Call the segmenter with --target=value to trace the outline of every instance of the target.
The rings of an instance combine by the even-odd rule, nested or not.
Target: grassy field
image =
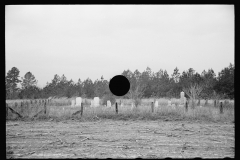
[[[212,99],[206,106],[204,100],[201,100],[202,107],[198,106],[193,110],[190,106],[186,113],[184,106],[179,106],[179,99],[172,99],[174,106],[167,106],[168,99],[158,99],[160,105],[154,108],[154,113],[151,109],[151,103],[154,99],[143,99],[141,105],[136,108],[131,109],[131,100],[122,100],[123,106],[119,105],[117,115],[114,106],[108,108],[103,105],[95,108],[90,107],[90,99],[85,100],[83,115],[78,114],[74,116],[72,114],[80,110],[80,106],[71,107],[71,99],[54,99],[46,105],[47,107],[46,114],[43,112],[44,104],[35,103],[21,107],[20,104],[22,100],[7,100],[9,106],[25,117],[20,119],[9,110],[6,124],[6,157],[9,158],[151,158],[164,158],[168,157],[175,158],[193,158],[197,157],[208,158],[233,158],[235,155],[235,136],[234,132],[235,128],[234,119],[234,100],[223,105],[223,114],[219,114],[219,107],[214,107]],[[38,116],[34,117],[38,112]],[[25,102],[31,100],[24,100]]]
[[[184,106],[179,105],[180,101],[179,99],[171,99],[171,102],[176,106],[167,106],[169,98],[164,98],[157,99],[159,106],[154,108],[154,112],[152,112],[151,107],[151,103],[155,99],[142,99],[141,105],[136,108],[131,109],[131,100],[127,99],[121,99],[123,106],[118,105],[118,114],[116,114],[115,109],[115,105],[112,105],[112,107],[108,108],[103,105],[99,107],[94,108],[90,107],[90,103],[91,99],[85,99],[83,115],[81,118],[80,114],[73,116],[71,115],[80,109],[80,107],[71,107],[71,99],[63,98],[61,99],[52,99],[51,102],[47,103],[47,114],[41,114],[35,118],[40,119],[52,119],[50,118],[62,120],[61,119],[67,120],[65,119],[77,118],[86,121],[90,121],[98,119],[128,120],[155,120],[159,119],[180,120],[194,120],[213,121],[217,121],[234,122],[234,101],[229,101],[223,105],[223,114],[220,114],[219,107],[219,102],[215,108],[212,100],[208,100],[208,104],[205,105],[205,100],[200,100],[200,106],[196,106],[193,110],[189,105],[187,113]],[[43,104],[35,103],[31,104],[27,106],[21,107],[20,106],[21,101],[28,101],[30,104],[30,100],[5,100],[14,110],[27,117],[31,117],[43,109]],[[8,115],[8,119],[16,119],[18,115],[14,115],[10,112]],[[117,102],[121,101],[117,98]],[[223,102],[226,100],[220,100]],[[17,106],[14,104],[17,103]]]

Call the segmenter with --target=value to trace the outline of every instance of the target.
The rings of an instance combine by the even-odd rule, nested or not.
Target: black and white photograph
[[[6,120],[6,159],[26,158],[31,159],[67,158],[122,159],[203,158],[235,158],[235,109],[234,86],[235,58],[235,4],[229,4],[115,4],[23,4],[5,5],[5,74]]]

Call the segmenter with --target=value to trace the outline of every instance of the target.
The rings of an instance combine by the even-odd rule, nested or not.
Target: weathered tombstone
[[[168,106],[171,106],[171,101],[169,99],[168,104]]]
[[[172,109],[175,109],[176,105],[174,104],[171,105]]]
[[[184,94],[183,90],[180,94],[180,104],[184,104],[184,97],[185,99]]]
[[[80,97],[76,97],[76,106],[81,106],[82,100],[82,98]]]
[[[157,109],[158,107],[158,101],[155,101],[154,107],[155,106]]]
[[[124,105],[122,101],[121,106],[122,108]]]
[[[111,101],[108,100],[107,103],[107,107],[111,107]]]
[[[94,107],[98,107],[99,105],[99,97],[94,97]]]
[[[131,109],[135,108],[134,107],[133,101],[131,104]]]
[[[71,107],[74,107],[75,105],[75,100],[72,100],[71,103]]]
[[[91,100],[91,104],[90,107],[94,107],[94,100]]]

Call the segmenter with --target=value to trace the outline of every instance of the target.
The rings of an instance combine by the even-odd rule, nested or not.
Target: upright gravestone
[[[107,103],[107,107],[111,107],[111,101],[108,100]]]
[[[76,106],[81,106],[82,100],[82,98],[80,97],[76,97]]]
[[[171,105],[172,109],[175,109],[176,105],[174,104]]]
[[[75,105],[75,100],[72,100],[71,103],[71,107],[74,107]]]
[[[134,109],[134,105],[132,101],[131,105],[131,109]]]
[[[168,104],[168,106],[171,106],[171,101],[169,99]]]
[[[154,105],[157,109],[158,107],[158,101],[155,101],[155,105]]]
[[[185,96],[184,98],[184,94],[183,90],[180,94],[180,99],[181,103],[180,101],[181,104],[185,104],[184,101]]]
[[[94,97],[94,107],[98,107],[99,105],[99,97]]]
[[[94,107],[94,100],[91,100],[91,104],[90,107]]]

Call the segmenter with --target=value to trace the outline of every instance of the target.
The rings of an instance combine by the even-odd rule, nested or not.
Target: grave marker
[[[168,106],[171,106],[171,101],[169,99],[168,104]]]
[[[108,100],[107,103],[107,107],[111,107],[111,101]]]
[[[99,105],[99,97],[94,97],[94,107],[98,107]]]
[[[157,109],[158,107],[158,101],[155,101],[155,105],[154,105]]]
[[[76,97],[76,104],[74,105],[79,106],[81,106],[82,100],[82,98],[80,97]]]
[[[74,107],[75,105],[75,100],[72,100],[71,103],[71,107]]]

